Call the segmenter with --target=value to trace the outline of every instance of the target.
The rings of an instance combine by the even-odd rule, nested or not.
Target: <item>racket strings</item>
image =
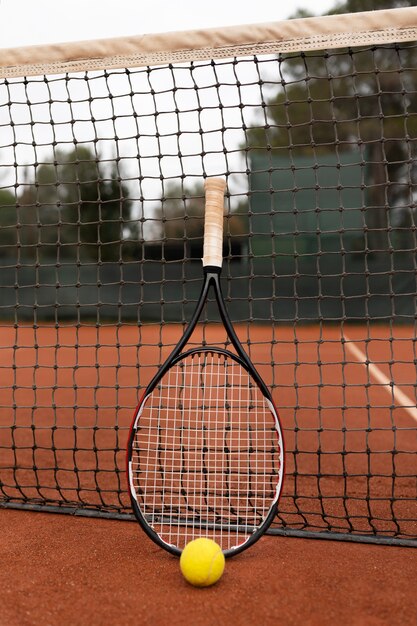
[[[143,515],[164,541],[182,548],[189,540],[202,535],[211,536],[225,549],[241,544],[263,523],[276,497],[281,448],[271,407],[254,380],[238,362],[226,354],[204,350],[185,357],[167,371],[143,405],[133,445],[132,465],[133,483]]]

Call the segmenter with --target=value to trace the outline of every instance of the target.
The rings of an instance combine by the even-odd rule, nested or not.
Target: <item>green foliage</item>
[[[417,4],[415,0],[335,0],[335,6],[324,14],[329,15],[333,15],[351,13],[370,11],[406,7],[413,7]],[[304,8],[297,9],[297,10],[291,17],[292,19],[297,18],[303,18],[316,15],[314,8],[314,3],[312,3],[312,11]]]
[[[185,186],[179,181],[167,185],[164,196],[160,201],[155,217],[161,224],[160,239],[179,242],[186,240],[202,240],[204,232],[204,215],[205,197],[204,185],[200,182],[190,186]],[[247,225],[245,219],[247,215],[247,207],[246,203],[241,203],[225,221],[224,232],[232,237],[237,236],[247,231]]]
[[[16,203],[14,195],[3,188],[0,192],[0,257],[5,255],[16,246],[17,240],[16,217]]]
[[[370,229],[369,244],[376,249],[386,245],[384,230],[387,226],[387,213],[380,208],[410,202],[410,179],[417,177],[417,172],[411,171],[410,161],[415,151],[414,144],[417,139],[417,93],[415,89],[417,54],[413,45],[403,43],[399,51],[392,46],[370,47],[300,54],[282,55],[277,59],[280,85],[264,102],[262,112],[247,133],[246,151],[264,154],[266,163],[271,154],[286,155],[294,161],[301,157],[328,154],[335,158],[340,150],[356,150],[367,163],[367,222]],[[402,0],[394,1],[348,0],[329,12],[334,14],[414,5],[415,3]],[[404,181],[407,176],[408,186]]]
[[[203,234],[204,204],[204,189],[201,183],[185,187],[179,180],[168,184],[157,208],[155,217],[161,224],[160,238],[172,241],[183,241],[184,237],[188,238],[201,238]]]
[[[346,0],[344,2],[336,4],[335,8],[327,12],[330,14],[351,13],[367,11],[406,7],[412,7],[416,5],[415,0]]]
[[[18,244],[21,257],[36,259],[41,257],[87,261],[114,261],[134,252],[131,244],[125,243],[126,227],[130,217],[131,207],[127,186],[122,182],[116,161],[103,161],[87,147],[78,147],[69,152],[57,150],[53,158],[37,167],[35,181],[23,185],[13,208],[3,213],[2,225],[6,219],[15,225],[13,242]],[[8,234],[2,230],[0,241],[3,245]]]

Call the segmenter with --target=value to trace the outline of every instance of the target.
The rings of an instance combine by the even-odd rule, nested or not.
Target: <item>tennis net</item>
[[[284,23],[0,51],[0,506],[126,518],[131,515],[125,477],[125,448],[131,416],[144,387],[177,342],[197,300],[201,276],[203,183],[206,176],[225,176],[227,183],[223,281],[228,309],[243,344],[272,391],[281,416],[286,444],[286,481],[272,533],[417,545],[416,361],[417,9],[410,8],[288,21]],[[211,306],[207,306],[196,342],[227,344]]]

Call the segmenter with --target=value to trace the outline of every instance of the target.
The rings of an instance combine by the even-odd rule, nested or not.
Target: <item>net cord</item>
[[[158,65],[265,54],[285,53],[367,45],[377,45],[417,40],[417,7],[403,8],[361,12],[353,14],[304,18],[268,23],[160,34],[153,34],[75,42],[0,49],[0,78],[11,78],[25,76],[101,70]]]

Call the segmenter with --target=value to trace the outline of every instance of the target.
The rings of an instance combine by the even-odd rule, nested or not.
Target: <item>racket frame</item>
[[[127,449],[127,471],[129,491],[133,511],[139,523],[148,536],[158,545],[174,555],[179,556],[182,550],[176,546],[164,541],[160,535],[153,529],[140,508],[133,485],[133,473],[131,464],[133,443],[135,438],[138,422],[148,397],[168,370],[180,360],[191,354],[201,352],[215,352],[231,358],[242,366],[254,380],[268,404],[274,419],[278,437],[280,458],[279,467],[279,474],[274,497],[267,515],[260,526],[254,528],[253,533],[242,543],[234,547],[223,550],[224,555],[228,557],[236,554],[247,548],[261,537],[271,524],[277,512],[279,498],[281,491],[284,472],[284,446],[283,437],[277,410],[269,390],[246,353],[234,329],[225,305],[220,282],[221,267],[213,266],[203,266],[204,280],[198,301],[193,314],[180,340],[148,385],[136,409],[130,430]],[[214,346],[206,346],[193,348],[183,353],[183,348],[188,342],[199,321],[202,312],[211,290],[213,291],[223,325],[232,345],[236,351],[236,355],[226,349]]]

